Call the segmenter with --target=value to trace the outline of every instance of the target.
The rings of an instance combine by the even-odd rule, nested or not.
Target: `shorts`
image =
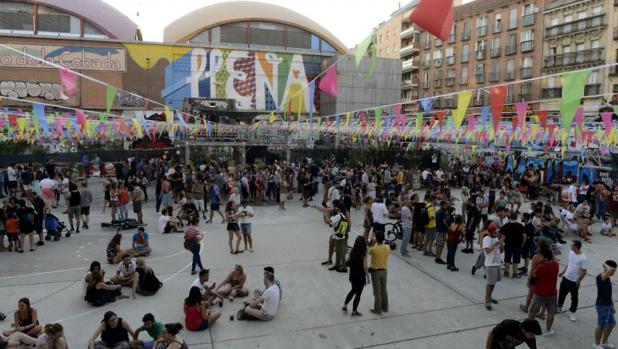
[[[203,331],[208,329],[209,328],[209,324],[208,320],[204,319],[201,324],[199,328],[195,331]]]
[[[69,219],[74,219],[72,218],[78,219],[81,213],[81,208],[78,206],[70,206],[68,210],[68,215]]]
[[[613,308],[610,306],[596,305],[597,315],[597,324],[599,328],[605,328],[610,326],[614,326],[616,324],[614,312]]]
[[[553,315],[558,313],[558,303],[557,296],[545,297],[538,296],[538,295],[534,293],[530,307],[529,314],[538,314],[543,306],[546,306],[547,314]]]
[[[521,251],[521,257],[524,258],[532,258],[533,256],[532,250],[533,244],[531,240],[527,240],[524,244]]]
[[[373,230],[374,234],[378,232],[385,232],[385,224],[377,223],[374,222],[373,225]]]
[[[522,249],[519,247],[509,247],[504,249],[505,258],[503,262],[508,263],[519,264],[521,261]]]
[[[240,229],[243,234],[247,235],[251,235],[251,223],[241,223],[240,225]]]
[[[486,266],[485,269],[487,281],[488,286],[489,285],[496,285],[499,280],[500,282],[502,277],[501,270],[500,266]]]
[[[81,207],[81,214],[85,216],[88,216],[90,213],[90,207],[88,206],[86,207]]]
[[[437,232],[434,227],[433,229],[426,229],[426,235],[428,240],[435,240],[437,235]]]
[[[424,235],[426,231],[425,226],[418,224],[419,225],[414,224],[414,228],[416,233],[420,235]]]
[[[10,242],[15,241],[13,242],[18,242],[19,238],[18,239],[19,234],[15,233],[10,233],[8,234],[7,235],[8,241]]]
[[[210,206],[212,211],[218,211],[219,209],[219,204],[210,203],[212,204]]]
[[[17,187],[17,181],[9,181],[8,184],[8,188],[11,189],[16,189]]]
[[[43,198],[46,200],[55,200],[55,192],[53,188],[43,188],[42,190]]]
[[[446,239],[447,233],[445,232],[437,232],[435,238],[435,245],[438,246],[444,246]]]
[[[137,214],[142,212],[142,202],[140,201],[136,202],[133,202],[132,204],[133,208],[133,212]]]
[[[231,231],[240,231],[240,227],[239,227],[238,223],[228,223],[227,226],[226,230]]]

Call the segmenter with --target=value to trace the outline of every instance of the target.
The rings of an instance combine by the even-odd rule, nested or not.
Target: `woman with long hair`
[[[18,300],[18,308],[14,315],[14,319],[10,329],[3,332],[3,336],[9,336],[16,332],[19,332],[27,335],[31,337],[36,337],[42,332],[42,327],[39,323],[38,318],[38,312],[35,308],[31,308],[30,299],[25,297]]]
[[[43,330],[44,334],[40,336],[36,339],[36,349],[67,349],[68,347],[64,334],[62,325],[58,323],[52,323],[44,326]]]
[[[185,327],[190,331],[202,331],[207,329],[215,323],[215,322],[222,314],[209,311],[206,302],[202,300],[202,295],[200,289],[194,286],[190,289],[189,296],[184,301]]]
[[[346,264],[350,269],[349,276],[349,280],[352,286],[351,291],[347,294],[342,311],[346,312],[348,311],[347,306],[354,296],[352,316],[361,316],[362,314],[357,311],[361,296],[364,286],[370,282],[367,263],[367,242],[363,236],[358,236],[355,241],[354,245],[350,252],[349,259]]]
[[[227,221],[228,241],[231,254],[236,254],[244,252],[240,249],[240,245],[242,238],[240,231],[240,227],[238,223],[238,219],[239,215],[235,206],[234,202],[230,200],[227,204],[225,210],[225,221]],[[236,250],[233,249],[233,245],[234,235],[236,238]]]
[[[534,273],[539,264],[546,260],[550,261],[554,259],[554,255],[549,242],[542,238],[536,239],[537,247],[537,252],[531,260],[531,262],[527,284],[528,288],[528,292],[525,304],[520,304],[520,309],[527,314],[532,300],[533,294],[533,287],[537,280]],[[542,308],[540,312],[537,316],[543,319],[544,308]]]
[[[237,264],[220,285],[217,287],[216,292],[220,294],[223,297],[243,297],[248,295],[248,290],[244,286],[247,278],[242,266]]]
[[[113,181],[110,184],[109,191],[110,199],[111,213],[111,217],[112,221],[116,220],[116,216],[119,204],[119,191],[117,182]]]
[[[363,236],[365,240],[365,241],[369,241],[369,236],[373,226],[373,215],[371,209],[372,204],[374,200],[370,197],[366,197],[364,200],[365,207],[364,218],[363,226],[364,228]]]
[[[109,284],[104,281],[104,272],[95,270],[90,276],[90,280],[86,288],[86,293],[84,299],[90,304],[96,306],[101,306],[119,299],[128,298],[128,296],[123,295],[121,292],[122,285],[117,285]]]
[[[456,215],[454,218],[454,222],[452,222],[448,228],[447,239],[447,269],[454,272],[459,270],[455,265],[455,257],[458,245],[462,239],[465,235],[465,228],[463,224],[463,220],[461,215]]]
[[[122,234],[118,231],[112,238],[108,244],[106,251],[107,259],[110,264],[117,264],[121,262],[124,258],[124,256],[128,253],[120,248],[121,244]]]
[[[169,323],[164,325],[163,331],[157,342],[153,346],[153,348],[179,349],[188,348],[186,343],[178,334],[183,328],[182,324],[178,323]]]
[[[88,349],[104,349],[129,348],[129,338],[132,337],[134,333],[127,321],[120,318],[112,311],[107,311],[104,315],[103,319],[95,332],[89,341]],[[100,341],[96,341],[100,334],[101,339]]]
[[[199,220],[198,216],[192,216],[189,220],[189,224],[185,231],[184,236],[184,248],[192,253],[192,263],[191,274],[193,275],[197,273],[196,268],[199,267],[202,271],[204,268],[201,261],[200,250],[201,250],[200,241],[202,240],[203,236],[201,232],[197,226],[199,224]]]

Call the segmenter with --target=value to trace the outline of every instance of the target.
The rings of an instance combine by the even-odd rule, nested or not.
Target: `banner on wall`
[[[122,48],[112,47],[55,46],[49,45],[38,45],[14,44],[12,47],[31,55],[42,58],[47,61],[62,66],[71,70],[117,71],[122,72],[126,72],[126,50]],[[6,67],[25,68],[57,69],[56,67],[37,60],[31,57],[6,49],[0,49],[0,66]]]

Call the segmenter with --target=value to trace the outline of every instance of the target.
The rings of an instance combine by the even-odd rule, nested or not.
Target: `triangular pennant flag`
[[[578,129],[582,130],[583,127],[584,111],[583,107],[579,107],[577,110],[574,118]]]
[[[117,93],[117,89],[115,86],[109,85],[108,84],[106,91],[106,110],[107,114],[109,114],[113,104],[115,98]]]
[[[444,112],[442,111],[438,111],[436,114],[438,121],[440,132],[442,132],[444,117]]]
[[[456,129],[459,130],[463,121],[466,112],[469,104],[472,97],[472,90],[466,90],[459,93],[458,96],[457,108],[453,112],[453,116],[455,124]]]
[[[545,129],[547,128],[547,111],[545,110],[541,110],[537,112],[537,116],[542,127]]]
[[[309,132],[312,133],[313,131],[313,124],[314,120],[313,119],[314,101],[315,93],[315,80],[312,80],[309,84]]]
[[[528,103],[526,102],[517,102],[519,103],[515,103],[515,105],[518,121],[519,127],[522,131],[522,133],[525,129],[526,111],[527,113]]]
[[[506,85],[502,85],[500,86],[496,86],[489,89],[489,96],[491,107],[494,133],[498,131],[500,121],[504,107],[507,90],[508,89]]]
[[[409,19],[411,21],[443,41],[447,41],[453,22],[453,0],[422,0],[420,3],[412,12]]]
[[[76,95],[77,89],[77,75],[73,72],[63,67],[59,68],[60,83],[61,81],[60,96],[61,99],[66,100]]]
[[[331,96],[337,96],[337,79],[336,64],[332,64],[326,71],[325,75],[320,81],[319,85],[319,89],[323,92]]]
[[[44,105],[38,103],[34,103],[32,108],[33,112],[41,127],[43,131],[46,136],[49,136],[49,130],[46,116],[45,115],[44,109]]]
[[[612,118],[614,113],[610,112],[604,112],[600,114],[602,115],[601,116],[604,127],[606,137],[609,137],[612,131],[613,125]]]
[[[358,68],[370,45],[374,40],[374,33],[371,34],[371,35],[364,40],[356,47],[355,58],[356,67]]]
[[[375,115],[375,126],[376,130],[380,130],[382,127],[382,109],[378,107],[374,109]]]
[[[425,99],[424,97],[421,101],[420,100],[423,111],[423,112],[428,113],[430,113],[432,110],[433,98],[427,97]]]
[[[369,78],[375,73],[377,66],[377,50],[375,41],[374,41],[371,47],[370,56],[370,64],[369,69],[367,74],[367,78]]]
[[[86,123],[86,119],[83,110],[77,109],[75,110],[76,114],[77,125],[79,125],[79,128],[83,129],[83,128]]]
[[[583,70],[581,71],[577,71],[566,73],[562,78],[562,96],[559,105],[560,111],[562,118],[562,124],[563,130],[570,130],[572,122],[578,107],[580,106],[580,101],[583,96],[586,83],[591,72],[591,70]]]

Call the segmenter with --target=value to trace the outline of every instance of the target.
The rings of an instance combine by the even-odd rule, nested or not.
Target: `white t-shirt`
[[[122,276],[126,277],[131,275],[135,272],[137,267],[135,259],[131,259],[131,260],[128,266],[125,266],[124,262],[119,263],[117,270]]]
[[[385,205],[384,203],[380,203],[376,202],[371,205],[371,210],[373,217],[374,222],[377,223],[381,224],[385,224],[386,220],[388,216],[388,210]]]
[[[340,195],[339,191],[336,187],[332,186],[334,187],[329,188],[328,193],[328,203],[331,208],[333,205],[333,201],[336,200],[340,200]]]
[[[575,185],[571,185],[567,190],[568,195],[570,203],[571,202],[577,202],[577,189]]]
[[[13,167],[9,166],[7,169],[7,173],[8,181],[10,182],[15,181],[17,180],[16,175],[16,171]]]
[[[501,266],[501,261],[500,257],[501,253],[500,249],[497,246],[492,252],[488,253],[485,252],[485,248],[490,248],[495,245],[499,244],[499,240],[497,238],[486,235],[483,240],[483,252],[485,256],[485,261],[484,263],[485,267],[497,266]]]
[[[160,233],[163,233],[167,224],[170,221],[171,217],[163,214],[161,214],[158,220],[159,230]]]
[[[261,308],[267,314],[274,317],[277,312],[280,300],[280,293],[278,287],[274,284],[268,288],[263,292],[262,297],[264,301]]]
[[[190,287],[197,287],[199,288],[202,295],[205,295],[206,293],[206,286],[201,282],[199,278],[197,278],[191,283]]]
[[[41,189],[53,189],[55,185],[55,183],[52,179],[48,178],[43,178],[45,179],[41,180],[40,185]]]
[[[335,227],[336,229],[338,225],[341,220],[345,218],[344,214],[340,212],[335,215],[330,217],[330,224],[332,227],[332,238],[335,240],[340,240],[345,239],[345,236],[338,236],[337,237]]]
[[[244,207],[243,209],[242,205],[239,209],[239,213],[241,214],[239,217],[239,221],[242,225],[243,224],[251,223],[252,217],[248,216],[254,214],[252,207],[248,206]],[[243,216],[242,213],[245,213],[245,212],[248,214]]]
[[[580,276],[582,271],[587,269],[587,256],[583,253],[577,254],[571,250],[569,253],[569,257],[567,269],[564,275],[565,278],[573,282],[577,282],[577,281]]]

